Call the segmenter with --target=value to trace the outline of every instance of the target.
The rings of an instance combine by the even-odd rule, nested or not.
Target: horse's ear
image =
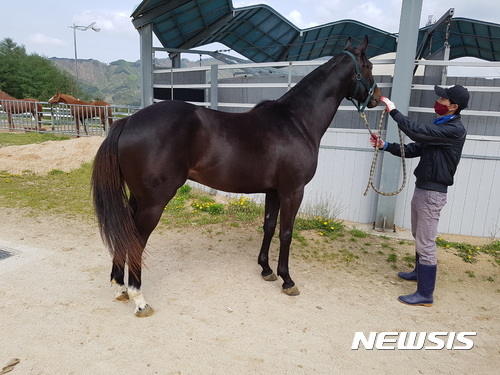
[[[352,38],[349,36],[346,41],[346,44],[344,48],[346,51],[349,47],[350,49],[352,45]]]
[[[365,35],[364,39],[363,40],[358,46],[357,48],[360,53],[364,53],[366,50],[368,46],[369,42],[368,35]]]

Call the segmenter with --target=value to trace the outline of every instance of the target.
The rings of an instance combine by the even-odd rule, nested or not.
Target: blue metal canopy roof
[[[450,60],[462,57],[474,57],[489,61],[500,61],[500,25],[496,24],[464,18],[453,18],[450,25],[449,34],[450,56]],[[444,24],[435,31],[431,45],[425,50],[423,56],[426,56],[435,52],[443,47],[446,36],[446,25]],[[420,29],[419,38],[420,43],[425,33],[431,26]]]
[[[154,33],[165,49],[189,49],[216,42],[223,44],[254,62],[265,62],[311,60],[325,56],[332,56],[343,51],[347,37],[351,37],[356,41],[361,41],[366,34],[371,40],[366,54],[371,57],[396,51],[397,35],[383,31],[353,20],[343,20],[303,30],[298,28],[269,6],[263,5],[234,8],[231,0],[143,0],[132,14],[134,27],[138,28],[148,23],[152,24]],[[471,56],[490,61],[500,61],[500,25],[462,18],[451,19],[449,43],[451,48],[450,59],[467,56]],[[433,53],[435,49],[442,48],[446,33],[446,24],[436,29],[432,42],[424,52],[424,56]],[[419,36],[421,42],[428,28],[421,28]]]

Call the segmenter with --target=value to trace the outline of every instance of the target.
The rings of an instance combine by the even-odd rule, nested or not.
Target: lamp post
[[[86,26],[80,26],[73,24],[72,26],[68,26],[68,27],[73,29],[74,31],[74,41],[75,61],[75,70],[77,83],[79,79],[77,63],[77,45],[76,30],[85,31],[89,30],[87,29],[92,29],[93,31],[98,32],[100,31],[100,28],[95,27],[96,22],[94,22]]]

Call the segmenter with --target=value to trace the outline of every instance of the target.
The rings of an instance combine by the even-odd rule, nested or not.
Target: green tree
[[[1,90],[16,98],[24,98],[31,97],[42,101],[46,101],[58,91],[64,93],[69,94],[76,97],[81,96],[81,89],[74,78],[66,72],[59,69],[48,59],[37,54],[32,54],[28,55],[24,46],[17,45],[11,38],[5,38],[0,44],[0,90]]]

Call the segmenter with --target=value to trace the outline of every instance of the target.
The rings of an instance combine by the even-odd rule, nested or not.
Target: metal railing
[[[167,83],[154,83],[154,88],[171,90],[171,97],[175,99],[174,89],[205,89],[205,102],[190,102],[196,105],[214,108],[237,108],[242,111],[247,111],[259,102],[250,100],[223,102],[220,98],[222,90],[244,89],[249,90],[256,89],[260,90],[273,89],[283,89],[282,94],[294,86],[297,82],[293,82],[294,68],[311,68],[311,70],[325,63],[328,60],[283,62],[217,65],[186,68],[161,68],[153,70],[154,76],[168,74]],[[223,83],[217,77],[225,71],[233,70],[241,72],[250,69],[258,69],[269,68],[279,73],[280,77],[287,77],[283,82],[235,83]],[[466,67],[483,68],[500,68],[500,62],[476,61],[468,61],[420,60],[415,62],[416,66]],[[393,72],[383,73],[376,72],[378,66],[381,70],[391,70],[395,63],[395,59],[371,59],[374,66],[374,75],[386,75],[391,76]],[[191,72],[201,72],[205,72],[207,78],[205,83],[196,83],[182,82],[182,78],[176,78]],[[480,109],[469,108],[461,112],[466,115],[477,115],[493,117],[500,117],[500,112],[492,109]],[[479,92],[489,94],[500,92],[500,88],[488,86],[467,86],[470,92]],[[412,84],[412,90],[421,90],[426,91],[433,90],[434,85]],[[419,113],[433,112],[432,109],[415,106],[411,106],[409,111]],[[392,82],[379,82],[378,87],[383,90],[392,88]],[[355,111],[354,107],[348,103],[339,107],[339,111]],[[231,99],[236,98],[230,94]]]
[[[15,113],[17,111],[9,111],[9,108],[17,108],[14,106],[25,103],[21,101],[2,100],[0,103],[0,130],[50,132],[58,134],[63,134],[71,136],[106,136],[113,121],[125,117],[129,116],[142,108],[137,106],[113,105],[104,107],[98,106],[59,104],[51,106],[48,102],[37,102],[43,107],[41,112],[36,104],[31,112]],[[1,105],[3,101],[6,105]],[[10,123],[8,110],[10,113]]]

